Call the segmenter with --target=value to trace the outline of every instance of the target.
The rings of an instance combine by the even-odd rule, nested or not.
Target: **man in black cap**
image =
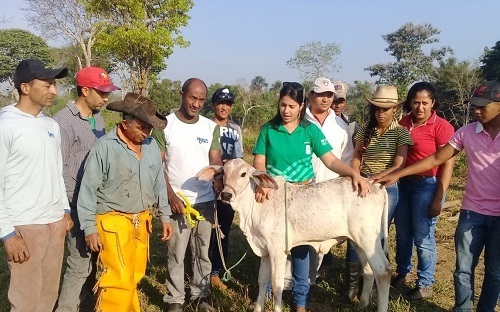
[[[64,250],[64,239],[66,232],[72,228],[73,223],[69,214],[70,210],[63,180],[60,130],[57,122],[43,114],[42,109],[51,106],[57,91],[55,87],[56,79],[65,77],[68,72],[66,68],[51,69],[39,60],[27,59],[19,63],[14,74],[14,84],[19,93],[19,100],[16,104],[2,108],[0,114],[0,233],[8,258],[11,275],[8,296],[11,306],[11,311],[52,311],[57,298]]]
[[[163,130],[167,124],[165,117],[160,115],[153,106],[149,99],[134,93],[128,93],[123,100],[109,103],[106,109],[122,113],[122,121],[106,135],[100,138],[89,154],[82,180],[77,202],[78,215],[87,246],[94,252],[100,252],[100,258],[104,270],[98,282],[99,295],[96,311],[141,311],[136,286],[145,274],[149,251],[149,235],[152,229],[152,215],[157,212],[163,225],[162,240],[168,240],[172,234],[170,219],[171,212],[167,197],[166,183],[163,174],[163,168],[158,145],[150,136],[152,129]]]
[[[242,133],[240,126],[229,119],[231,114],[234,103],[234,95],[227,87],[216,89],[211,100],[211,104],[214,115],[214,122],[219,125],[222,156],[223,163],[230,159],[243,158]],[[220,230],[216,229],[212,230],[209,253],[212,266],[212,270],[210,278],[212,286],[223,289],[228,288],[222,281],[219,276],[223,266],[221,250],[225,260],[227,260],[229,243],[229,234],[234,215],[234,211],[230,205],[225,203],[220,200],[216,200],[216,212],[217,220]]]

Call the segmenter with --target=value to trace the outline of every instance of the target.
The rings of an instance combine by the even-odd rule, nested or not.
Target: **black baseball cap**
[[[212,97],[211,103],[218,104],[223,102],[225,103],[234,104],[234,94],[226,87],[222,88],[220,88],[215,91]]]
[[[37,59],[27,59],[20,62],[17,66],[14,75],[14,84],[17,89],[22,83],[26,83],[31,81],[35,79],[57,79],[66,77],[68,73],[68,68],[54,68],[56,69],[49,68],[41,61]]]
[[[469,102],[476,106],[485,106],[493,102],[500,102],[500,82],[496,81],[488,81],[479,86],[475,91],[473,95],[469,100]]]

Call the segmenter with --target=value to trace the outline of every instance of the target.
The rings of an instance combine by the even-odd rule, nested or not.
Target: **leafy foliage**
[[[268,85],[264,77],[260,76],[257,76],[253,78],[250,85],[250,91],[254,92],[255,93],[261,93],[267,89]]]
[[[424,53],[424,46],[431,45],[440,41],[435,36],[441,32],[429,24],[415,25],[411,23],[407,23],[396,31],[382,36],[389,46],[384,50],[395,58],[395,62],[383,64],[377,64],[370,66],[364,69],[370,72],[370,76],[378,76],[377,84],[392,84],[398,87],[400,96],[406,93],[409,87],[413,82],[421,80],[428,80],[433,73],[434,69],[434,63],[443,59],[447,53],[452,52],[451,48],[443,47],[437,49],[432,48],[429,54]]]
[[[149,85],[150,74],[156,74],[167,67],[164,60],[172,54],[174,46],[186,47],[190,44],[179,34],[179,28],[187,25],[189,17],[186,13],[193,7],[193,0],[145,1],[141,0],[87,0],[87,10],[98,15],[102,29],[97,34],[98,49],[110,53],[117,62],[121,62],[127,65],[130,71],[130,77],[133,83],[133,91],[146,95]]]
[[[21,60],[32,58],[36,58],[48,65],[53,65],[53,60],[49,48],[45,41],[41,38],[28,31],[20,29],[2,29],[0,32],[0,82],[9,82],[12,86],[13,84],[12,80],[15,69]]]
[[[336,43],[328,43],[323,45],[321,41],[313,41],[301,46],[295,51],[294,56],[285,63],[291,68],[299,70],[303,79],[315,79],[322,76],[328,77],[333,73],[338,71],[339,65],[336,64],[337,58],[341,51],[340,45]]]
[[[367,81],[358,81],[354,81],[354,85],[349,88],[346,105],[345,109],[350,117],[358,122],[358,124],[363,125],[367,120],[367,115],[368,103],[364,97],[364,95],[371,95],[374,89],[373,84]]]
[[[441,109],[444,113],[447,120],[457,128],[463,125],[468,124],[473,113],[470,102],[465,101],[471,97],[474,91],[481,82],[482,78],[480,69],[478,65],[467,61],[459,61],[453,57],[441,62],[439,67],[436,70],[431,80],[436,87],[441,106]]]
[[[180,93],[182,85],[180,80],[173,81],[168,79],[164,79],[160,82],[154,82],[152,86],[149,91],[149,97],[156,108],[160,113],[164,115],[168,115],[171,110],[179,108],[181,104],[182,100]]]
[[[93,52],[92,48],[95,42],[95,35],[98,30],[99,26],[95,15],[85,10],[83,1],[79,0],[26,0],[28,7],[24,9],[27,12],[26,19],[30,25],[41,32],[43,37],[48,39],[61,38],[68,44],[67,52],[71,51],[72,55],[77,65],[77,70],[86,67],[93,65],[95,66]]]
[[[483,62],[481,68],[483,75],[486,80],[493,80],[500,81],[500,41],[497,41],[495,45],[490,49],[486,49],[484,54],[480,61]]]

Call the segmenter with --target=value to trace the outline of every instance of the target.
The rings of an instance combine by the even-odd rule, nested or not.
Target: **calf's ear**
[[[259,170],[255,170],[252,174],[252,177],[256,184],[262,187],[269,188],[276,190],[278,189],[278,186],[275,180],[265,172]]]
[[[198,180],[212,182],[214,182],[214,177],[220,177],[220,176],[223,172],[223,167],[221,166],[216,165],[213,165],[205,167],[198,172],[195,177]]]

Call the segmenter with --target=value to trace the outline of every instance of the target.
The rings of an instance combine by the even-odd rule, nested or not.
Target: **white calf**
[[[258,312],[263,311],[266,288],[271,278],[275,300],[275,312],[281,312],[281,299],[284,282],[287,251],[296,246],[303,245],[310,245],[322,252],[327,252],[336,241],[346,237],[352,240],[357,247],[360,260],[364,267],[364,285],[360,303],[361,307],[367,307],[374,278],[377,284],[378,300],[378,312],[387,311],[391,272],[389,263],[384,252],[387,248],[387,214],[388,206],[387,191],[373,186],[367,197],[361,197],[353,190],[351,178],[340,178],[310,185],[296,185],[287,183],[281,178],[271,178],[267,173],[257,170],[239,158],[227,162],[224,167],[210,166],[202,169],[196,177],[201,180],[212,181],[223,174],[224,188],[220,195],[220,199],[229,203],[239,214],[240,226],[255,254],[261,257],[261,264],[259,272],[259,293],[254,311]],[[261,204],[255,201],[254,189],[256,185],[274,189],[271,199]],[[381,238],[385,243],[382,249]]]

